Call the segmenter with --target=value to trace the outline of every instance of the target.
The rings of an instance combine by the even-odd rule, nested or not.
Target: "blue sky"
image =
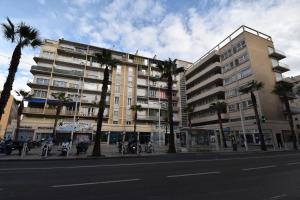
[[[42,37],[56,40],[60,38],[91,44],[123,51],[134,52],[138,49],[140,55],[151,56],[157,55],[162,59],[169,57],[191,61],[195,61],[233,31],[243,24],[252,27],[272,36],[276,48],[286,52],[288,58],[283,61],[291,67],[291,71],[285,75],[300,75],[300,0],[294,0],[231,0],[142,0],[25,0],[2,0],[0,6],[0,22],[4,22],[8,15],[14,23],[23,21],[39,29]],[[29,49],[24,49],[20,66],[14,88],[27,88],[25,83],[32,78],[29,71],[34,62],[31,58],[40,51]],[[6,77],[9,58],[14,47],[0,36],[0,86],[1,88]]]

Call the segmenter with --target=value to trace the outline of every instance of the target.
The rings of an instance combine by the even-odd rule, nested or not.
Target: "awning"
[[[28,103],[45,103],[45,99],[35,98],[31,98],[33,99],[28,100]]]

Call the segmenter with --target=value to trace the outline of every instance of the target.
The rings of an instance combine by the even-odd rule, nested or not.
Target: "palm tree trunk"
[[[5,107],[10,96],[10,92],[11,92],[15,76],[15,75],[17,71],[21,56],[21,44],[18,44],[15,48],[10,62],[10,66],[8,70],[8,75],[5,83],[3,87],[3,90],[1,94],[0,101],[0,121],[2,116],[2,115],[4,112]]]
[[[222,122],[221,113],[219,112],[217,112],[218,117],[218,121],[220,129],[221,137],[222,135],[223,147],[226,148],[227,148],[226,139],[225,138]]]
[[[297,140],[294,128],[293,120],[292,115],[290,108],[289,101],[287,98],[284,98],[284,102],[286,109],[289,123],[292,135],[293,144],[293,148],[296,150],[298,149],[297,144]]]
[[[106,104],[106,99],[108,86],[109,78],[109,72],[108,65],[106,65],[106,67],[104,71],[104,76],[102,89],[100,102],[99,103],[99,109],[97,119],[97,128],[95,137],[95,141],[92,155],[95,156],[101,156],[101,133],[103,120],[103,116]]]
[[[262,130],[261,124],[260,122],[260,118],[258,113],[257,104],[256,98],[253,92],[251,92],[251,98],[252,102],[255,115],[257,127],[259,132],[260,141],[261,145],[261,150],[266,151],[267,149],[265,143],[264,136]],[[240,109],[242,109],[241,107]]]
[[[14,138],[16,139],[14,140],[18,140],[18,137],[20,128],[21,116],[23,111],[24,105],[24,101],[22,100],[19,106],[17,113],[18,114],[17,119],[17,125]]]
[[[169,146],[168,153],[176,153],[175,143],[174,139],[174,135],[173,118],[173,114],[172,97],[172,83],[173,83],[172,79],[172,75],[170,74],[169,73],[168,80],[168,88],[167,92],[168,100],[169,124],[170,128],[169,141]]]
[[[137,110],[135,110],[134,121],[134,137],[136,134],[136,129],[137,115]],[[137,136],[137,140],[139,139]],[[138,142],[140,141],[136,141]]]
[[[62,105],[58,105],[56,109],[56,112],[54,124],[52,138],[53,136],[53,140],[56,144],[56,131],[57,123],[59,118],[60,112],[61,114]]]

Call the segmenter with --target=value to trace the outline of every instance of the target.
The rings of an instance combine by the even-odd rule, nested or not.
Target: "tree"
[[[227,112],[227,104],[224,102],[215,102],[217,103],[213,103],[210,105],[210,109],[216,112],[218,117],[218,121],[220,129],[221,137],[222,135],[223,147],[226,148],[227,148],[226,139],[224,133],[223,127],[221,114]]]
[[[283,103],[284,103],[286,110],[285,110],[287,115],[291,131],[292,134],[293,146],[294,149],[297,150],[297,140],[295,132],[294,127],[291,109],[290,108],[289,100],[294,99],[295,97],[295,93],[294,95],[293,90],[294,84],[292,83],[282,81],[276,83],[272,92],[273,93],[279,96]]]
[[[64,92],[59,92],[61,93],[52,93],[52,96],[58,101],[55,104],[56,110],[55,119],[54,123],[53,132],[52,136],[54,141],[56,141],[56,129],[58,120],[62,109],[64,105],[70,102],[72,100],[69,97],[68,98]]]
[[[139,113],[137,112],[142,110],[142,106],[140,105],[132,105],[130,109],[134,112],[134,135],[136,135],[136,126],[138,114]],[[140,141],[139,137],[137,137],[137,148],[139,147],[139,143]],[[137,150],[137,154],[139,152],[138,148]]]
[[[250,92],[251,98],[251,99],[255,115],[257,127],[258,128],[261,146],[261,150],[266,151],[267,149],[265,143],[264,136],[262,130],[261,123],[257,107],[257,102],[256,97],[254,93],[256,91],[257,91],[261,90],[264,86],[263,82],[253,81],[247,85],[247,86],[240,89],[240,92],[244,94],[249,94]],[[241,107],[240,109],[242,109]]]
[[[21,116],[23,112],[24,106],[24,101],[27,100],[31,99],[33,95],[29,94],[31,93],[24,90],[18,90],[20,91],[15,91],[18,97],[21,97],[21,100],[20,101],[16,101],[18,102],[17,119],[17,125],[14,138],[16,139],[14,140],[18,140],[19,129],[20,129]]]
[[[97,118],[97,128],[96,133],[94,146],[92,155],[95,156],[101,156],[101,132],[103,120],[103,116],[106,104],[106,99],[109,81],[109,67],[114,68],[115,68],[118,62],[118,61],[112,58],[112,54],[111,51],[104,49],[102,53],[103,54],[95,54],[97,60],[101,65],[105,65],[104,75],[101,96],[99,104],[99,108]]]
[[[37,30],[32,27],[27,25],[23,22],[20,23],[15,26],[7,16],[7,22],[9,23],[1,23],[2,27],[5,39],[6,39],[12,42],[12,43],[16,43],[16,46],[13,52],[10,63],[8,71],[8,75],[4,84],[0,99],[0,120],[1,118],[3,113],[11,92],[16,72],[17,72],[21,57],[22,49],[25,47],[30,46],[33,48],[35,48],[41,45],[42,43],[39,37],[39,33],[38,30]]]
[[[132,105],[130,109],[134,112],[134,135],[136,135],[136,129],[137,115],[138,111],[141,111],[142,110],[142,106],[140,105]]]
[[[168,108],[168,112],[169,116],[168,119],[170,128],[169,141],[169,146],[168,153],[176,153],[175,143],[174,138],[173,116],[172,97],[172,90],[173,80],[173,76],[175,76],[182,72],[184,72],[184,68],[182,67],[177,67],[176,60],[171,60],[169,57],[169,60],[163,61],[158,63],[158,67],[162,73],[160,78],[162,79],[166,78],[167,80],[167,88]]]

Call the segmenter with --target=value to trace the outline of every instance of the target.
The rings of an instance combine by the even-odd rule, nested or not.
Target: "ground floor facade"
[[[185,134],[187,148],[191,151],[209,151],[220,150],[224,146],[221,134],[220,133],[220,129],[218,124],[211,125],[195,127],[186,127],[181,129],[182,134]],[[238,145],[239,147],[252,149],[255,148],[259,149],[260,145],[259,133],[255,121],[245,122],[243,127],[240,122],[235,122],[223,123],[223,128],[227,147],[232,147],[233,143]],[[268,149],[293,149],[292,141],[292,137],[289,125],[287,121],[273,121],[269,120],[268,122],[262,123],[262,127],[265,141]],[[298,132],[296,132],[298,147],[300,144],[299,140],[300,136]]]

